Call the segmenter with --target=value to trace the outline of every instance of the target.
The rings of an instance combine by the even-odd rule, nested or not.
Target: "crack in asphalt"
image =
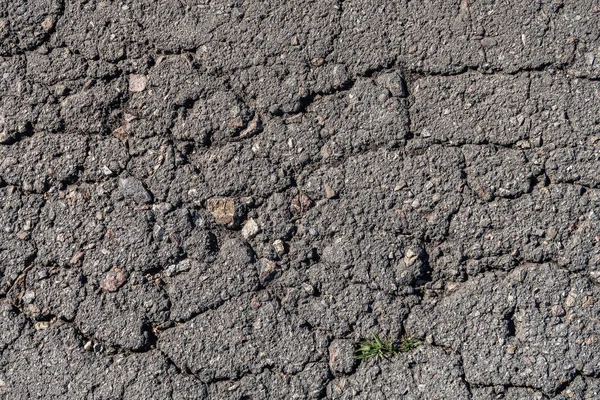
[[[503,398],[523,390],[553,399],[566,395],[583,380],[582,396],[593,397],[599,380],[598,337],[600,262],[598,137],[597,11],[591,3],[522,4],[481,2],[372,4],[364,0],[260,4],[248,0],[164,3],[136,0],[127,2],[8,2],[0,14],[0,280],[0,397],[15,398],[316,398]],[[425,342],[417,349],[387,360],[353,360],[355,344],[372,334],[411,335]],[[213,197],[232,203],[234,211],[208,206]]]

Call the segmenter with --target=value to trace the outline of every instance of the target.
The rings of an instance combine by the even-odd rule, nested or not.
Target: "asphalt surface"
[[[317,1],[193,0],[0,0],[0,399],[600,399],[600,2],[593,0],[321,0]],[[404,337],[420,341],[420,346],[387,358],[356,360],[352,355],[358,344],[373,333],[401,344]]]

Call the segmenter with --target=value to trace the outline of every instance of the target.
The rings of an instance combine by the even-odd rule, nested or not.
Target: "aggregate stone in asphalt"
[[[600,3],[596,0],[295,0],[0,0],[0,399],[600,399]],[[354,358],[357,347],[375,335],[395,345],[387,357]]]

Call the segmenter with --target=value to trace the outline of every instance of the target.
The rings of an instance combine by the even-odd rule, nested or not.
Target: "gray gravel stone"
[[[141,204],[146,204],[151,203],[153,198],[150,192],[146,189],[141,181],[133,177],[128,177],[126,178],[119,178],[119,186],[123,194],[127,197],[133,199],[136,203]]]

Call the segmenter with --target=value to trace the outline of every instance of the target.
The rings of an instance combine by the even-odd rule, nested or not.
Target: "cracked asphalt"
[[[0,0],[0,399],[600,399],[600,3],[596,0],[276,0]],[[419,348],[384,359],[353,359],[356,344],[373,333],[398,341],[407,336],[421,341]]]

